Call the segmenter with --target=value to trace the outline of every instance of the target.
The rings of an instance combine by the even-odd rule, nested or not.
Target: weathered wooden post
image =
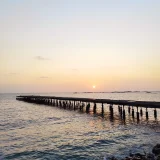
[[[69,104],[68,100],[66,101],[67,105],[66,103],[67,107],[68,108],[69,108]]]
[[[82,109],[82,102],[80,101],[79,108],[80,112]]]
[[[118,105],[118,110],[120,113],[120,105]]]
[[[79,111],[80,110],[81,112],[82,108],[82,103],[80,103]]]
[[[102,115],[104,115],[104,106],[102,102]]]
[[[113,117],[113,106],[112,104],[110,109],[111,117],[112,119]]]
[[[112,109],[112,104],[110,104],[109,111],[110,109],[110,113]]]
[[[90,103],[88,103],[86,107],[86,112],[89,113],[90,107]]]
[[[138,105],[137,108],[137,119],[139,122],[139,116]]]
[[[67,102],[63,101],[63,108],[66,109],[66,103]]]
[[[71,105],[72,110],[74,107],[74,102],[72,100]]]
[[[120,113],[121,119],[123,115],[123,111],[121,106],[120,109]]]
[[[143,111],[141,106],[140,113],[140,115],[143,116]]]
[[[134,118],[134,109],[132,105],[132,118]]]
[[[94,115],[96,112],[96,107],[97,109],[96,103],[94,103],[94,108],[93,109]]]
[[[154,118],[157,119],[157,111],[155,107],[154,112]]]
[[[123,107],[123,119],[125,119],[125,113],[124,104]]]
[[[45,98],[45,103],[47,106],[48,103],[47,98]]]
[[[73,108],[75,111],[76,105],[76,103],[74,99],[74,104]]]
[[[146,119],[148,119],[149,118],[148,113],[148,108],[146,106]]]
[[[65,110],[67,107],[67,101],[65,101]]]
[[[55,99],[53,99],[53,106],[55,106]]]
[[[129,115],[130,115],[130,111],[131,109],[129,105],[128,110]]]
[[[69,110],[71,107],[71,101],[69,101]]]
[[[47,106],[49,103],[49,99],[47,97]]]
[[[84,101],[81,106],[81,110],[82,112],[85,105]]]

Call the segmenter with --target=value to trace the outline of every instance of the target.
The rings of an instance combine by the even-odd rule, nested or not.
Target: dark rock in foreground
[[[160,160],[160,144],[157,144],[157,145],[153,147],[152,152],[153,153],[149,153],[141,154],[142,153],[131,154],[127,157],[126,157],[123,159],[120,160]],[[107,160],[119,160],[113,156],[114,157],[107,158]]]
[[[157,144],[157,145],[153,147],[152,151],[156,156],[159,155],[160,155],[160,144]]]

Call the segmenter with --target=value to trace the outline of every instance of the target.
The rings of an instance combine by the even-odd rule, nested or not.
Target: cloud
[[[46,76],[42,76],[38,78],[45,79],[51,78]]]
[[[79,71],[78,69],[72,69],[72,71],[76,72],[80,72]]]
[[[15,72],[11,72],[11,73],[8,74],[10,75],[15,75],[19,74]]]
[[[43,61],[48,60],[50,59],[40,56],[36,56],[35,59],[38,60]]]
[[[15,72],[11,72],[9,73],[5,73],[4,76],[15,76],[20,74]]]
[[[72,74],[79,74],[80,70],[75,68],[71,69]]]

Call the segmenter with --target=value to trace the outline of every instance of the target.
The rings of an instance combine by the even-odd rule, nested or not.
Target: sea
[[[152,147],[158,143],[160,143],[160,109],[157,109],[158,116],[156,120],[154,117],[154,109],[148,109],[149,115],[149,119],[146,119],[145,114],[145,108],[143,108],[143,116],[140,116],[140,121],[128,114],[128,106],[125,106],[126,114],[126,118],[125,120],[119,115],[118,106],[114,105],[114,116],[111,117],[108,104],[104,104],[104,115],[101,114],[101,104],[98,104],[97,114],[93,114],[93,104],[91,104],[91,108],[89,114],[84,111],[69,109],[65,109],[55,106],[39,105],[16,100],[16,96],[21,95],[43,95],[50,96],[73,97],[98,98],[108,99],[125,100],[155,101],[160,103],[160,92],[143,92],[121,92],[99,93],[84,92],[66,93],[34,93],[26,94],[22,93],[8,94],[0,94],[0,160],[35,160],[102,160],[107,159],[110,157],[114,156],[121,159],[127,156],[131,153],[140,153],[144,154],[152,152]]]

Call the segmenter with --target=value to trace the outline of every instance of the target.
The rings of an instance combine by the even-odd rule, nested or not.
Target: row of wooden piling
[[[133,105],[131,108],[129,105],[128,110],[128,114],[132,116],[132,118],[135,118],[135,113],[138,121],[139,120],[141,115],[141,118],[144,114],[141,106],[140,111],[140,113],[138,107],[137,108],[137,112],[135,112]],[[118,105],[118,109],[120,114],[123,118],[124,119],[125,119],[126,113],[125,108],[124,110],[124,105],[123,107],[119,106]],[[147,120],[149,117],[148,107],[147,109],[146,107],[146,111],[145,114]],[[157,119],[157,110],[155,107],[154,112],[154,118]]]
[[[95,114],[97,111],[97,103],[101,103],[101,114],[104,115],[104,105],[106,102],[106,100],[102,99],[95,99],[77,98],[59,97],[55,97],[37,96],[17,96],[16,100],[20,100],[31,103],[42,104],[56,106],[61,107],[65,109],[75,109],[73,110],[79,109],[80,111],[84,110],[84,107],[86,107],[85,109],[86,113],[89,113],[90,111],[91,103],[93,103],[93,113]],[[132,118],[135,118],[135,114],[138,121],[144,114],[142,109],[143,105],[145,104],[146,106],[144,107],[146,108],[145,115],[146,119],[150,118],[149,117],[148,108],[153,108],[153,106],[155,107],[154,110],[154,118],[157,119],[157,109],[160,106],[156,105],[160,102],[155,102],[156,103],[155,105],[154,102],[148,102],[150,103],[148,104],[152,104],[150,107],[146,105],[147,103],[143,101],[143,103],[139,101],[138,102],[138,103],[143,104],[141,107],[140,105],[140,109],[139,111],[139,106],[136,106],[137,110],[138,111],[133,110],[135,109],[135,106],[128,106],[128,114],[132,116]],[[124,120],[126,117],[126,111],[124,105],[119,105],[118,103],[118,110],[120,114],[120,115]],[[114,112],[113,105],[113,103],[106,103],[110,105],[109,106],[110,115],[113,116]],[[125,102],[130,102],[128,101],[119,101],[120,104],[121,104]],[[108,102],[111,102],[111,100],[108,100]],[[118,102],[114,100],[113,100],[113,102]],[[136,102],[138,101],[134,101]],[[133,104],[133,101],[132,102]]]

